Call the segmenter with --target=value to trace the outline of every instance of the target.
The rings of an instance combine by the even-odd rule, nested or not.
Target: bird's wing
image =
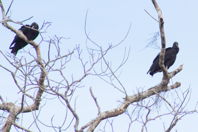
[[[19,37],[16,35],[13,40],[9,47],[9,49],[12,49],[13,44],[14,45],[16,41]]]
[[[160,52],[155,58],[153,61],[153,63],[159,60],[159,58]]]
[[[37,29],[32,28],[30,29],[29,30],[27,34],[26,34],[28,39],[31,40],[33,40],[38,36],[39,32]]]
[[[166,47],[166,52],[168,52],[173,48],[171,47],[167,48]]]
[[[26,28],[31,26],[28,25],[24,25],[19,28],[19,30],[23,32],[25,35],[28,30],[28,28]],[[21,38],[18,36],[16,34],[12,42],[9,47],[9,49],[12,49],[12,47],[16,42],[17,41]]]
[[[159,61],[160,52],[159,54],[158,52],[158,54],[153,61],[153,63],[157,61]],[[166,48],[165,55],[166,57],[166,54],[170,54],[168,53],[170,52],[172,48],[170,47],[168,48]]]
[[[168,49],[167,47],[165,54],[165,58],[164,63],[170,59],[172,55],[171,55],[173,50],[172,49],[170,46]]]
[[[176,57],[177,51],[176,53],[175,49],[171,48],[173,49],[171,49],[166,52],[165,61],[164,62],[165,64],[168,68],[173,65],[176,59]]]
[[[158,54],[153,61],[153,62],[148,71],[147,74],[157,65],[159,58],[159,54]]]
[[[30,25],[23,25],[19,30],[23,32],[24,35],[29,31],[30,27]]]

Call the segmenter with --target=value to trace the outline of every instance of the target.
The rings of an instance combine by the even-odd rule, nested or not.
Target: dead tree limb
[[[168,72],[164,64],[164,57],[165,55],[166,41],[164,27],[164,23],[163,14],[161,9],[156,1],[157,0],[152,0],[152,2],[155,8],[158,15],[158,19],[160,32],[161,42],[161,50],[159,60],[159,65],[163,72],[164,77],[168,78]]]
[[[5,110],[9,112],[9,114],[5,123],[2,129],[0,129],[4,132],[6,132],[10,131],[12,125],[14,124],[18,114],[25,112],[30,112],[36,110],[38,110],[40,105],[41,99],[42,96],[45,90],[44,82],[47,75],[44,64],[43,65],[41,54],[39,45],[33,41],[29,41],[25,35],[20,31],[15,29],[11,26],[8,24],[8,20],[5,14],[5,11],[1,0],[0,2],[0,6],[3,18],[1,19],[3,19],[2,23],[5,27],[13,32],[17,35],[22,39],[28,43],[30,43],[34,48],[36,52],[37,58],[36,56],[36,61],[38,65],[40,68],[40,75],[38,83],[38,90],[36,96],[32,105],[28,106],[18,106],[12,103],[6,103],[0,104],[0,108],[1,110]]]
[[[87,132],[93,132],[97,126],[98,126],[100,122],[108,118],[115,117],[120,115],[124,113],[127,109],[130,104],[141,101],[147,98],[156,94],[157,93],[165,92],[176,88],[180,87],[181,84],[178,82],[170,86],[167,86],[167,84],[164,84],[163,80],[160,84],[153,87],[147,90],[131,96],[128,96],[120,106],[114,109],[107,111],[101,112],[100,115],[91,121],[89,122],[80,129],[79,132],[83,132],[84,129],[88,128]]]

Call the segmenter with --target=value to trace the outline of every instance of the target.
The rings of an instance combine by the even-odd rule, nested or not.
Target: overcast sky
[[[33,16],[33,18],[23,24],[29,24],[35,21],[41,26],[44,21],[47,21],[52,23],[47,32],[47,37],[52,37],[53,35],[62,36],[69,39],[63,40],[63,44],[68,45],[68,49],[66,51],[78,44],[84,46],[86,42],[86,37],[84,31],[85,15],[88,10],[87,25],[87,30],[94,41],[105,47],[109,44],[115,44],[122,40],[131,25],[131,28],[127,38],[120,47],[116,49],[109,55],[112,65],[116,67],[120,62],[124,53],[125,48],[130,49],[130,55],[127,62],[119,73],[120,80],[126,88],[128,93],[132,95],[139,90],[144,90],[159,83],[162,76],[162,74],[158,73],[152,77],[146,73],[148,70],[154,58],[158,53],[160,49],[155,47],[157,44],[160,48],[160,40],[156,41],[154,47],[150,43],[153,37],[159,30],[158,23],[149,16],[145,11],[146,9],[153,17],[157,18],[157,15],[150,0],[94,0],[55,0],[20,0],[14,2],[9,14],[12,19],[16,21],[20,21]],[[182,64],[184,65],[184,69],[172,79],[172,83],[178,81],[182,83],[179,91],[184,91],[190,87],[191,97],[188,107],[188,109],[193,109],[198,100],[197,95],[198,91],[197,86],[197,69],[198,65],[196,57],[198,56],[198,47],[197,43],[198,27],[197,25],[198,21],[197,15],[198,9],[197,7],[198,3],[196,0],[173,0],[165,0],[167,1],[158,0],[164,16],[167,47],[170,47],[175,40],[179,43],[180,50],[175,63],[170,69],[170,71]],[[106,110],[118,106],[118,99],[120,102],[124,96],[113,89],[108,87],[108,85],[99,85],[97,81],[88,81],[93,88],[98,100],[103,105],[102,110]],[[16,101],[15,95],[17,94],[17,89],[13,89],[10,83],[10,79],[8,74],[1,70],[0,84],[4,86],[0,88],[0,94],[9,101]],[[198,119],[197,115],[192,116],[190,115],[180,121],[176,128],[180,132],[188,132],[186,131],[196,132],[198,129],[197,125]],[[0,50],[7,54],[9,51],[9,45],[15,35],[0,24]],[[85,105],[90,104],[86,101],[92,99],[88,95],[88,87],[80,90],[76,96],[84,103],[77,105]],[[94,111],[96,106],[90,108],[78,110],[82,117],[82,124],[95,117],[95,113],[88,115],[85,114],[87,110]],[[11,0],[3,0],[6,10]],[[25,52],[19,52],[17,57],[25,56]],[[114,132],[123,132],[124,128],[120,127]],[[153,126],[153,132],[159,132],[157,126]],[[27,46],[24,50],[32,50],[32,46]],[[12,24],[17,30],[21,25]],[[38,42],[42,39],[39,37],[34,41]],[[45,48],[40,48],[44,52]]]

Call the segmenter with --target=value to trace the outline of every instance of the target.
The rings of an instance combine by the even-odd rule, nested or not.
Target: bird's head
[[[173,45],[174,48],[179,48],[178,43],[179,42],[174,42]]]
[[[31,25],[31,27],[37,30],[39,29],[39,27],[37,23],[35,22],[34,21]]]

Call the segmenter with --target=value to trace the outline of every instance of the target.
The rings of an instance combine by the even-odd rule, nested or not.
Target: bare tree
[[[130,26],[126,34],[118,44],[110,45],[105,48],[93,40],[92,39],[87,32],[87,16],[86,14],[85,27],[85,34],[87,38],[87,45],[85,53],[79,45],[74,48],[65,52],[60,42],[65,38],[54,36],[56,37],[46,40],[41,33],[42,40],[38,43],[28,40],[26,36],[21,32],[12,27],[9,23],[24,24],[21,22],[17,22],[6,16],[11,6],[5,11],[2,1],[0,0],[0,5],[2,16],[2,20],[0,21],[4,27],[13,32],[29,44],[34,48],[35,54],[31,52],[27,52],[28,59],[24,57],[20,58],[14,58],[10,55],[6,55],[1,51],[1,55],[7,62],[9,66],[0,64],[0,68],[4,70],[10,74],[15,84],[19,91],[20,97],[18,103],[12,102],[8,102],[0,96],[1,101],[0,106],[1,114],[0,118],[1,131],[6,132],[10,131],[12,126],[18,131],[20,130],[30,132],[32,124],[37,127],[37,131],[42,131],[38,124],[41,124],[45,127],[51,128],[54,131],[69,131],[72,127],[75,132],[81,132],[85,131],[89,132],[98,131],[107,131],[110,127],[110,131],[114,132],[114,119],[121,115],[128,120],[128,131],[133,130],[133,124],[138,123],[142,132],[149,130],[149,123],[157,121],[164,117],[169,117],[170,121],[168,125],[164,123],[164,131],[169,132],[173,129],[181,118],[189,114],[196,112],[196,108],[191,111],[184,110],[189,100],[189,91],[181,92],[175,92],[176,98],[179,100],[171,101],[165,97],[164,93],[180,87],[182,83],[176,82],[170,85],[170,80],[182,70],[182,65],[173,71],[169,73],[164,65],[164,59],[166,44],[166,40],[164,28],[164,21],[162,12],[156,0],[151,0],[158,15],[158,19],[155,19],[159,24],[161,43],[160,59],[159,64],[163,72],[163,76],[160,83],[144,91],[139,91],[133,95],[128,95],[125,87],[119,79],[118,72],[128,60],[129,55],[129,51],[125,51],[121,63],[115,68],[113,68],[107,56],[110,52],[121,45],[127,37],[130,30]],[[104,111],[103,112],[102,107],[98,101],[93,88],[89,88],[90,95],[96,107],[97,115],[91,120],[86,123],[82,124],[81,119],[77,110],[76,101],[76,95],[77,90],[83,87],[83,82],[91,78],[97,78],[112,87],[118,92],[122,94],[125,98],[120,101],[120,105],[114,108]],[[50,98],[54,98],[60,102],[60,106],[55,106],[57,107],[65,109],[64,120],[56,123],[53,116],[49,116],[50,124],[44,122],[39,119],[41,110],[46,106],[41,106],[41,101],[46,102],[50,101]],[[31,113],[33,117],[33,121],[29,127],[18,124],[18,120],[24,120],[21,118],[17,118],[24,113]],[[67,69],[73,62],[78,64],[79,68],[77,72],[80,72],[80,76],[75,76],[75,69]],[[47,43],[47,52],[43,53],[40,48],[40,43]],[[41,28],[40,32],[50,25],[46,21]],[[165,107],[168,111],[161,111],[160,107]],[[72,73],[69,76],[66,72]],[[83,56],[86,54],[87,58]]]

